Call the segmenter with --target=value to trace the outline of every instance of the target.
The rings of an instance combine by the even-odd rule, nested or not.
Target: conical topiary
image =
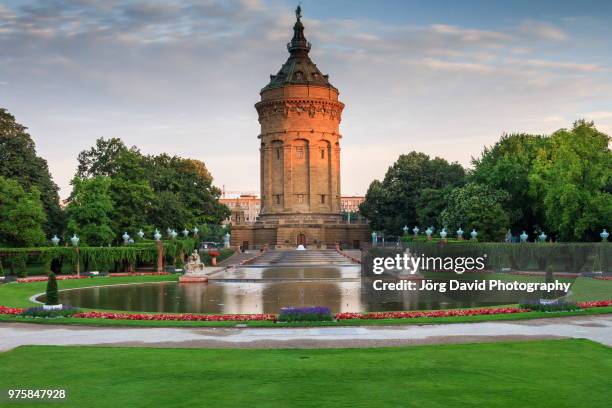
[[[59,304],[58,288],[57,283],[56,276],[52,271],[49,275],[47,284],[46,293],[46,305],[55,305]]]

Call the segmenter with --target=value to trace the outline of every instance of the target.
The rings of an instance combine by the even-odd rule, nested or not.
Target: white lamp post
[[[463,240],[463,236],[464,232],[461,227],[456,231],[457,237],[459,240]]]
[[[426,235],[428,240],[431,240],[431,236],[433,232],[432,227],[428,227],[426,231],[425,232]]]
[[[477,231],[474,228],[470,234],[472,240],[476,240],[478,235]]]
[[[447,236],[447,232],[445,226],[440,232],[440,236],[443,241],[446,241]]]

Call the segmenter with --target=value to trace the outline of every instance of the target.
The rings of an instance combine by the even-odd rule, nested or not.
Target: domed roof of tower
[[[290,55],[288,59],[276,75],[270,75],[270,82],[261,90],[263,91],[288,85],[311,85],[335,88],[331,85],[328,79],[328,75],[323,75],[312,61],[309,56],[311,45],[306,39],[304,35],[304,27],[301,21],[301,8],[299,5],[296,10],[296,16],[297,20],[293,28],[294,32],[293,38],[287,45]]]

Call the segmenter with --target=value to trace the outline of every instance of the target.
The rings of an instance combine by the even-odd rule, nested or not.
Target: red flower
[[[174,321],[277,321],[277,315],[273,314],[225,314],[221,315],[205,314],[156,314],[116,312],[105,312],[92,311],[73,314],[74,318],[87,318],[131,320]],[[446,310],[381,312],[359,313],[348,312],[338,313],[334,316],[337,320],[360,319],[404,319],[425,317],[429,318],[459,316],[489,315],[523,313],[531,310],[512,307],[504,308],[449,309]],[[581,302],[577,304],[582,309],[612,306],[612,300],[604,300],[602,301]],[[24,309],[0,306],[0,314],[15,315],[22,313]]]
[[[576,304],[581,308],[588,308],[605,307],[612,306],[612,300],[605,300],[601,301],[598,301],[580,302]]]
[[[272,314],[237,314],[215,315],[193,314],[145,314],[102,312],[94,312],[86,312],[78,313],[72,316],[79,318],[87,318],[131,320],[173,321],[276,321],[276,315]]]
[[[13,315],[21,314],[24,310],[25,309],[17,308],[13,308],[2,306],[0,306],[0,314]]]

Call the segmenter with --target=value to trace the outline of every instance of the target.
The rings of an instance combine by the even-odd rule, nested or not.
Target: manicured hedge
[[[487,253],[486,270],[501,271],[509,269],[515,271],[545,271],[551,267],[554,272],[569,272],[573,273],[588,272],[612,272],[612,243],[607,242],[595,243],[488,243],[465,240],[452,242],[404,242],[400,248],[373,248],[368,251],[370,256],[388,256],[408,248],[413,256],[444,257],[481,257]]]

